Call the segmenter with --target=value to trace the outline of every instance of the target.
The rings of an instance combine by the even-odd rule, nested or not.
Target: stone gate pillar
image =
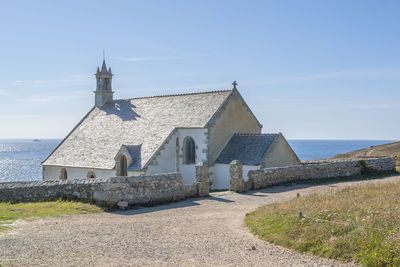
[[[195,166],[196,172],[196,180],[198,188],[198,195],[201,196],[208,196],[209,194],[210,178],[209,171],[209,167],[204,165],[202,161]]]
[[[243,167],[239,160],[235,160],[230,163],[230,189],[231,191],[240,192],[244,192],[245,190],[245,185],[243,177]]]

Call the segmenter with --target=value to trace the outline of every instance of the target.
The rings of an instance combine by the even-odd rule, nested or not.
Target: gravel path
[[[244,224],[244,215],[261,205],[293,198],[298,192],[302,195],[316,192],[323,193],[359,184],[390,182],[400,182],[400,176],[361,182],[347,182],[324,185],[297,185],[273,187],[268,189],[242,194],[227,192],[212,193],[212,197],[192,199],[166,205],[122,212],[68,216],[27,222],[17,222],[13,230],[0,235],[0,265],[43,265],[104,266],[151,265],[174,266],[178,265],[201,266],[221,265],[226,266],[294,266],[337,266],[346,264],[299,253],[261,241],[248,232]]]

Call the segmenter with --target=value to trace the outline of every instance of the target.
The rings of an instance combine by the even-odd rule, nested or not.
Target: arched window
[[[185,163],[188,164],[194,164],[196,159],[196,152],[195,143],[193,139],[194,138],[188,137],[185,141]]]
[[[62,168],[60,172],[60,177],[58,177],[62,180],[66,180],[67,178],[67,170],[64,168]]]
[[[117,163],[117,176],[127,176],[127,158],[123,155],[121,155]]]
[[[92,178],[92,179],[96,178],[96,175],[94,171],[89,171],[87,174],[87,178]]]
[[[110,79],[109,78],[105,78],[104,81],[104,90],[108,90],[109,86],[109,81]]]

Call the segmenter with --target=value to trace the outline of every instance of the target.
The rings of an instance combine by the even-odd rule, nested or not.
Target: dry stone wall
[[[78,198],[84,200],[92,200],[93,192],[100,184],[106,182],[102,179],[89,179],[87,180],[63,180],[28,182],[20,182],[0,183],[0,201],[23,202],[30,202],[50,200],[55,200],[59,198]]]
[[[252,189],[257,189],[279,184],[295,181],[318,179],[326,179],[338,177],[347,177],[360,175],[367,171],[370,172],[395,172],[395,158],[377,158],[375,159],[368,159],[362,160],[354,159],[315,164],[310,164],[282,167],[269,168],[258,170],[253,170],[249,171],[248,176],[248,183],[252,184],[248,187]]]
[[[245,182],[243,178],[243,165],[237,160],[235,160],[230,163],[230,189],[231,191],[240,192],[244,192],[245,190]]]
[[[78,180],[27,182],[0,183],[0,201],[23,202],[30,202],[50,200],[55,200],[60,198],[67,199],[74,199],[92,201],[100,205],[114,206],[121,200],[127,201],[131,205],[161,203],[175,201],[189,197],[198,196],[199,188],[200,184],[186,185],[180,173],[171,173],[169,174],[161,174],[146,176],[118,177],[103,179],[82,179]]]
[[[110,178],[108,182],[100,184],[93,192],[93,198],[96,202],[103,203],[110,203],[108,204],[116,203],[122,200],[127,201],[129,205],[156,203],[161,203],[180,200],[185,198],[184,182],[180,174],[176,173],[171,174],[164,174],[148,176],[118,177]]]
[[[196,182],[198,189],[198,196],[208,196],[209,194],[210,182],[209,184],[210,178],[209,167],[204,165],[202,161],[195,166],[196,176]]]

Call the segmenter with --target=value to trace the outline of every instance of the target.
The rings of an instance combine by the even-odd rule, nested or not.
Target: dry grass
[[[384,144],[382,145],[372,146],[368,148],[363,149],[349,152],[348,153],[338,154],[333,157],[335,159],[359,158],[361,158],[365,157],[367,158],[374,157],[399,157],[400,155],[400,142],[395,142],[393,143]]]
[[[47,202],[25,203],[21,203],[13,204],[6,202],[0,202],[0,231],[10,228],[7,225],[19,219],[31,219],[47,217],[55,217],[63,215],[71,214],[75,214],[94,213],[101,212],[104,210],[94,205],[79,202],[67,201],[60,201]]]
[[[260,208],[256,211],[246,215],[246,222],[251,231],[262,239],[280,245],[292,248],[299,251],[336,259],[348,261],[356,261],[368,266],[383,266],[400,265],[400,183],[383,185],[355,187],[338,192],[325,195],[314,195],[294,199],[288,202],[270,205]],[[298,216],[299,211],[303,212],[304,217],[300,220]]]

